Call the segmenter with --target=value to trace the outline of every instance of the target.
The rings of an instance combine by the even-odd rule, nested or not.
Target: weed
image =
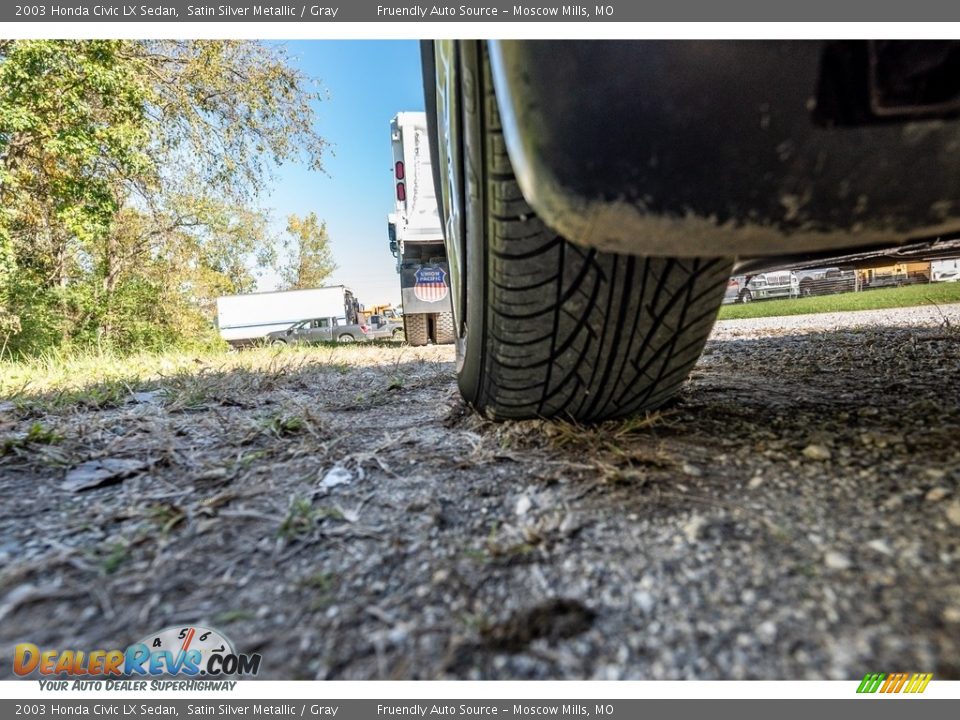
[[[113,574],[123,563],[129,556],[129,548],[123,543],[118,542],[111,545],[107,554],[101,564],[103,571],[107,574]]]
[[[63,437],[55,431],[46,427],[38,422],[34,422],[23,436],[9,438],[0,445],[0,457],[13,453],[21,449],[27,449],[31,445],[53,445],[62,441]]]
[[[339,580],[334,574],[325,572],[318,572],[303,578],[300,584],[305,588],[310,590],[313,597],[311,604],[311,609],[316,611],[324,609],[329,606],[333,598],[335,591],[339,584]]]
[[[310,499],[299,497],[293,499],[287,514],[277,532],[278,536],[287,540],[291,540],[302,536],[308,533],[318,521],[328,518],[338,520],[345,519],[343,514],[339,509],[321,506],[314,507]]]
[[[150,507],[148,511],[151,520],[159,526],[161,534],[166,535],[175,527],[185,520],[186,517],[182,509],[174,505],[166,503],[159,503]]]
[[[269,418],[265,421],[264,426],[265,431],[278,438],[300,434],[306,430],[308,425],[307,421],[303,417],[280,414]]]

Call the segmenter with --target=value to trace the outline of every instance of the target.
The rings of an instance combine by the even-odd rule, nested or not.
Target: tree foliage
[[[301,289],[321,287],[337,268],[333,256],[325,222],[321,222],[312,211],[305,217],[301,218],[294,214],[288,216],[286,249],[289,259],[281,271],[281,275],[285,289]]]
[[[314,130],[313,100],[320,98],[317,88],[294,67],[282,46],[247,41],[99,40],[0,40],[0,338],[4,352],[31,352],[60,343],[96,344],[123,347],[158,346],[200,333],[210,325],[210,306],[215,295],[253,289],[251,267],[273,261],[273,242],[256,201],[277,164],[299,160],[318,170],[327,144]]]

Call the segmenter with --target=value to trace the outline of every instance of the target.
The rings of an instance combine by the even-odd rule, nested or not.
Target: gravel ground
[[[364,347],[277,352],[252,373],[197,363],[196,373],[133,387],[122,403],[55,405],[47,395],[5,404],[0,420],[0,677],[10,677],[12,645],[26,640],[51,649],[121,647],[170,624],[197,623],[219,627],[244,651],[263,653],[263,676],[271,678],[425,678],[860,679],[867,671],[930,671],[943,680],[960,675],[960,308],[952,307],[721,322],[678,402],[660,413],[590,429],[557,422],[487,423],[461,404],[456,393],[451,348]]]

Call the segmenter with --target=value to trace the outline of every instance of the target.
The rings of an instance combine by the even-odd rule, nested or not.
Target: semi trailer
[[[453,343],[455,338],[450,293],[450,277],[444,244],[444,235],[437,204],[427,131],[426,114],[422,112],[399,112],[391,123],[395,209],[388,217],[389,248],[396,261],[396,270],[400,276],[405,338],[410,345]]]

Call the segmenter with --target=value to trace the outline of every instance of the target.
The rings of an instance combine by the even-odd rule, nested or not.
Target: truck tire
[[[442,312],[437,315],[435,326],[435,339],[437,344],[450,344],[455,342],[456,337],[452,312]]]
[[[461,153],[467,190],[453,200],[465,217],[459,276],[467,287],[453,293],[461,322],[458,332],[459,387],[467,402],[492,419],[562,417],[586,423],[621,417],[660,406],[675,394],[701,354],[726,290],[733,260],[722,258],[652,258],[603,252],[572,244],[545,226],[524,198],[513,173],[502,132],[485,43],[461,42],[457,46],[462,133],[444,127],[447,154]]]
[[[405,339],[408,345],[415,346],[422,346],[427,344],[429,339],[427,317],[423,314],[410,314],[404,316]]]

